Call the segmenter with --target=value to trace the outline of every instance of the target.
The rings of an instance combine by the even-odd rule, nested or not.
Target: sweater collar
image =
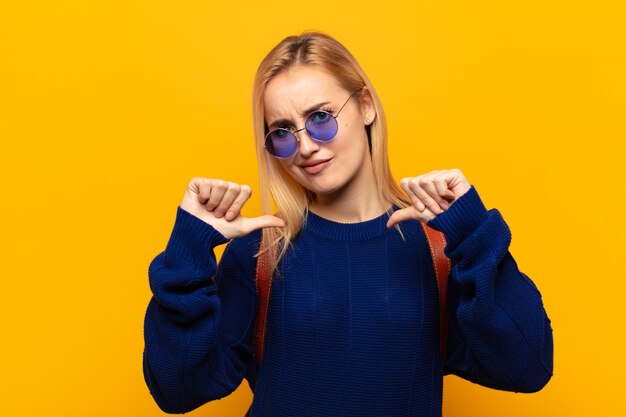
[[[372,239],[386,234],[389,230],[386,226],[390,214],[385,213],[373,219],[356,223],[343,223],[332,221],[317,215],[313,212],[307,211],[305,214],[305,222],[302,229],[315,234],[332,240],[347,241],[362,241]]]

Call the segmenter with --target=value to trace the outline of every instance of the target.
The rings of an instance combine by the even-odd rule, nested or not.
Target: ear
[[[359,101],[363,122],[365,125],[369,125],[373,122],[376,117],[376,110],[374,104],[373,99],[370,92],[367,87],[363,87],[363,90],[359,97]]]

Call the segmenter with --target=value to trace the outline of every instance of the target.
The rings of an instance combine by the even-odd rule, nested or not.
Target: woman
[[[167,412],[181,413],[232,393],[246,377],[255,395],[248,416],[441,416],[443,375],[451,373],[491,388],[531,393],[542,388],[552,376],[552,331],[538,291],[529,278],[519,271],[508,249],[512,235],[498,210],[486,210],[476,190],[458,169],[435,171],[394,183],[388,166],[385,115],[373,86],[350,53],[335,40],[318,32],[285,38],[263,60],[255,78],[253,112],[265,216],[245,219],[240,213],[251,192],[249,187],[217,179],[193,178],[178,210],[174,228],[165,251],[152,260],[149,273],[153,297],[146,312],[144,366],[145,381],[159,406]],[[444,233],[453,270],[449,282],[447,351],[445,362],[439,352],[438,290],[430,252],[420,221]],[[258,304],[255,282],[256,259],[262,239],[271,254],[272,289],[266,326],[265,351],[259,368],[255,365],[253,336]],[[212,248],[229,242],[218,266]],[[276,217],[271,215],[272,200],[278,210]]]

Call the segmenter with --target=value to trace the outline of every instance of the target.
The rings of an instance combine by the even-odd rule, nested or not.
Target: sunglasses
[[[352,93],[344,103],[335,116],[324,110],[315,111],[309,114],[305,120],[305,127],[296,130],[292,130],[284,128],[278,128],[271,131],[265,136],[265,149],[273,156],[280,159],[285,159],[289,158],[295,154],[298,148],[299,140],[294,134],[306,129],[309,136],[314,140],[321,143],[325,143],[330,141],[336,136],[338,129],[337,117],[348,102],[360,89]]]

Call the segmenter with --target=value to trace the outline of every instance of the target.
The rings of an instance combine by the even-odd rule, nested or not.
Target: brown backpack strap
[[[448,280],[451,270],[451,260],[445,255],[444,251],[446,244],[445,235],[441,232],[427,226],[424,222],[420,222],[425,233],[429,244],[432,259],[438,285],[440,317],[440,348],[442,360],[445,361],[447,338],[447,326],[448,322],[447,315],[447,294]]]
[[[256,283],[258,298],[258,310],[255,328],[254,342],[255,356],[257,368],[259,367],[262,359],[264,346],[265,332],[272,281],[270,271],[270,250],[264,251],[266,247],[264,238],[261,243],[261,252],[257,259],[256,272]]]
[[[438,286],[440,314],[440,348],[442,360],[445,360],[447,337],[447,286],[451,268],[451,260],[443,253],[446,245],[445,234],[428,226],[424,222],[420,222],[425,233],[429,246],[437,280]],[[265,251],[265,241],[261,242],[261,253],[257,259],[256,274],[256,284],[259,303],[254,337],[256,365],[258,369],[262,360],[269,302],[271,288],[270,259],[270,250]]]

